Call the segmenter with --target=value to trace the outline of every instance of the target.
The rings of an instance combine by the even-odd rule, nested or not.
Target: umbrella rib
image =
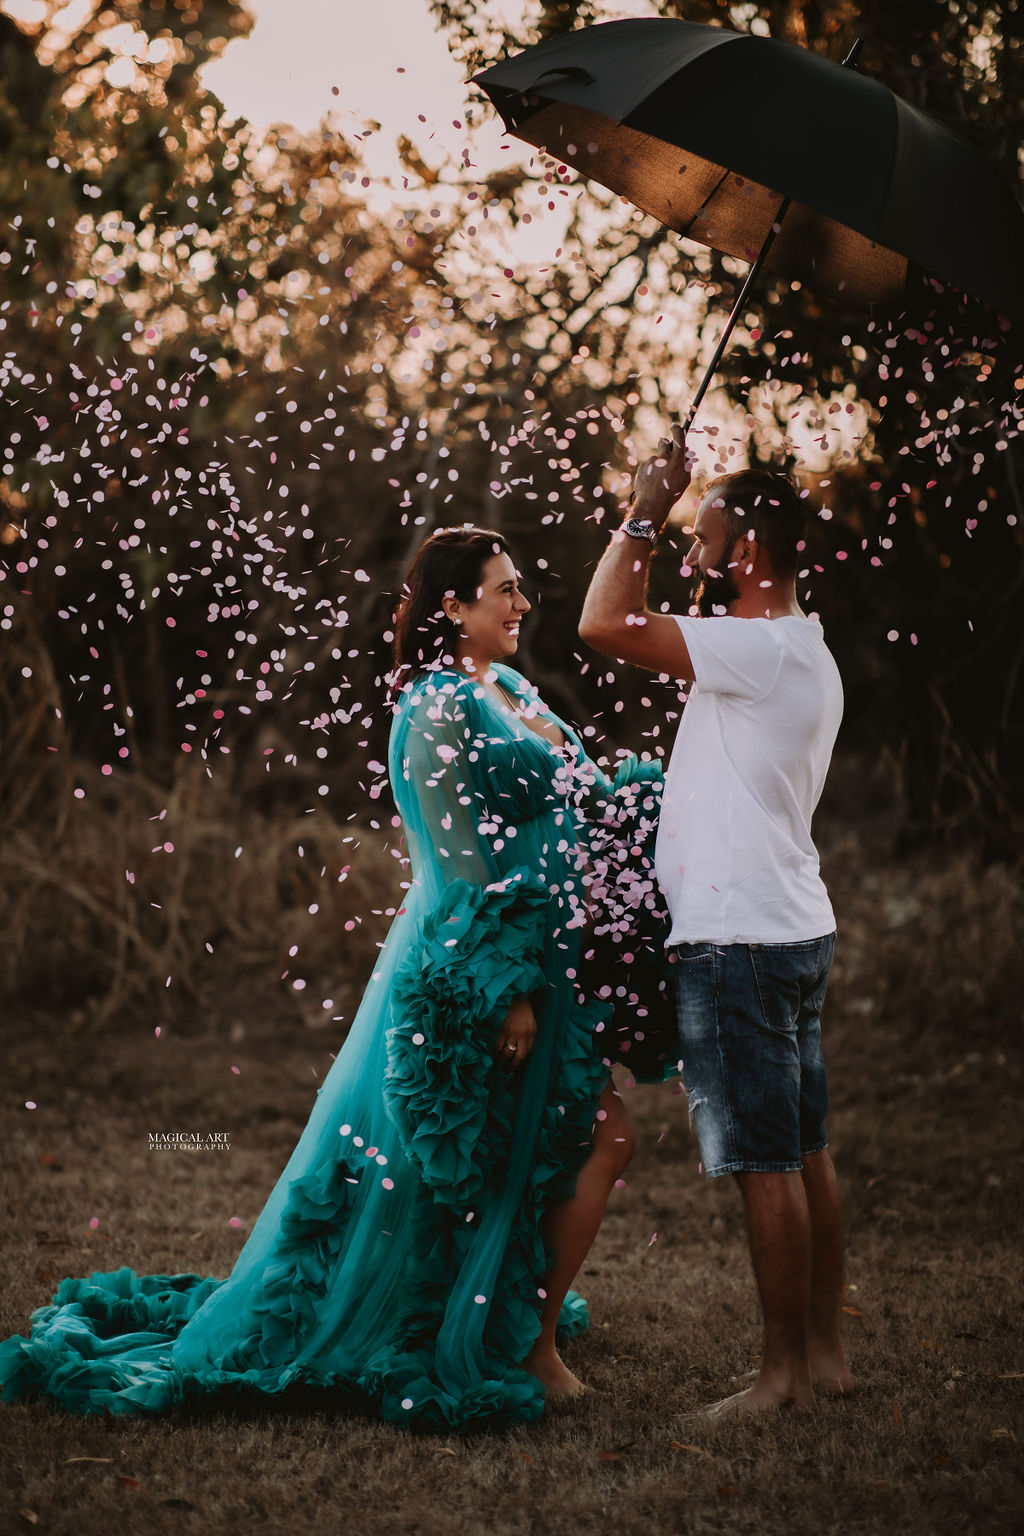
[[[696,221],[700,219],[729,176],[731,172],[726,168],[719,179],[687,223],[678,233],[684,237],[688,234]]]
[[[792,199],[786,195],[782,200],[756,259],[750,267],[714,353],[691,403],[683,428],[684,435],[689,432],[700,405],[722,358],[744,305],[791,204]]]

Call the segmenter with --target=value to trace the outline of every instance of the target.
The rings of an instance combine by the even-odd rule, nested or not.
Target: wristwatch
[[[650,519],[631,516],[622,524],[621,531],[631,538],[638,539],[644,539],[654,545],[657,540],[659,531]]]

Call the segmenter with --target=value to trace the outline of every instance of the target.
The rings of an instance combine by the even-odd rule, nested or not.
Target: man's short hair
[[[713,504],[718,505],[735,525],[734,542],[753,530],[759,546],[766,554],[774,575],[783,580],[795,577],[800,563],[798,545],[805,534],[805,512],[795,486],[786,476],[766,470],[752,469],[725,475],[709,483],[704,492],[704,498],[713,493]]]

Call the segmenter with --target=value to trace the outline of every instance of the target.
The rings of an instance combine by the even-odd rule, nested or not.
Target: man
[[[684,1080],[706,1175],[734,1174],[741,1192],[764,1325],[761,1364],[752,1386],[711,1407],[713,1417],[773,1406],[810,1407],[816,1392],[843,1393],[852,1385],[838,1333],[842,1280],[842,1227],[838,1187],[822,1124],[828,1103],[818,1024],[834,944],[834,919],[810,833],[810,819],[823,785],[842,712],[841,680],[817,621],[802,614],[794,589],[804,524],[801,503],[789,480],[759,471],[743,471],[713,482],[699,502],[687,564],[699,574],[696,618],[657,614],[645,607],[647,568],[656,536],[691,478],[684,440],[680,428],[637,473],[632,509],[595,572],[579,625],[581,638],[605,654],[693,683],[668,769],[656,853],[657,873],[670,911]]]

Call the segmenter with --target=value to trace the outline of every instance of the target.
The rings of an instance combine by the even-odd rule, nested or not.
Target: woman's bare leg
[[[610,1080],[601,1097],[591,1154],[579,1173],[573,1197],[550,1208],[543,1223],[544,1238],[555,1254],[553,1266],[543,1282],[546,1295],[541,1314],[541,1330],[522,1366],[544,1383],[550,1396],[577,1396],[585,1387],[562,1362],[556,1347],[556,1329],[563,1301],[593,1242],[602,1221],[610,1191],[626,1167],[635,1148],[635,1139],[618,1092]]]

